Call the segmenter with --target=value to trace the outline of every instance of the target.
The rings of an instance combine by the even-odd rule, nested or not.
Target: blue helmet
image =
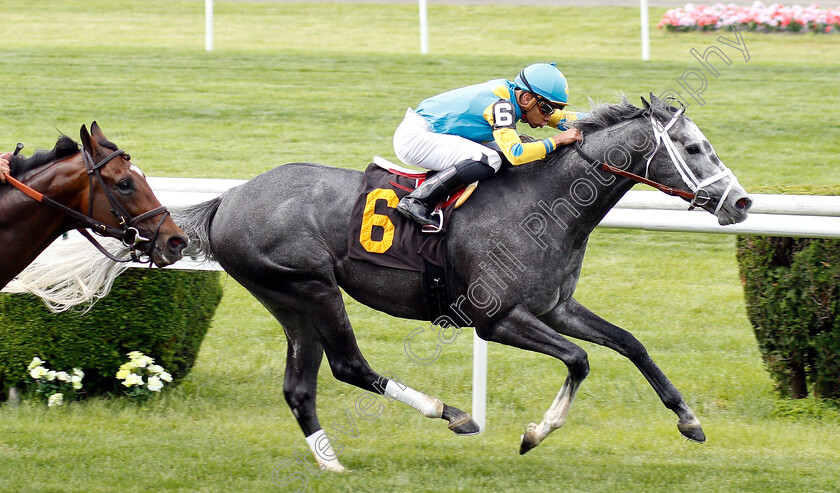
[[[568,84],[565,77],[556,67],[556,63],[539,63],[530,65],[524,68],[514,80],[515,85],[520,89],[536,94],[558,106],[564,106],[568,104],[569,91]]]

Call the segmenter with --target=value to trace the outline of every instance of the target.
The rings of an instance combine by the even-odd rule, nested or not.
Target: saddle
[[[474,182],[461,189],[456,191],[438,204],[432,214],[433,216],[438,218],[439,223],[436,227],[423,226],[422,231],[425,233],[439,233],[443,230],[444,222],[444,215],[442,211],[454,204],[453,210],[464,204],[477,187],[478,182]],[[379,156],[374,156],[372,163],[392,174],[415,180],[415,184],[409,193],[418,187],[428,178],[436,172],[412,170],[399,165]]]

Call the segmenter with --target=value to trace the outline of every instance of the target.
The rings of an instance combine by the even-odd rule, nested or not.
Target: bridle
[[[161,206],[134,217],[123,207],[106,185],[100,170],[117,156],[124,156],[126,160],[130,159],[124,150],[116,150],[97,163],[86,149],[81,149],[82,156],[89,178],[89,189],[88,214],[73,209],[33,189],[7,174],[6,178],[9,183],[37,202],[47,205],[77,220],[86,226],[77,230],[109,259],[118,262],[127,262],[132,261],[152,264],[151,253],[162,225],[169,213],[165,206]],[[111,211],[117,220],[118,228],[108,225],[90,216],[93,209],[95,179],[100,184],[111,206]],[[86,228],[101,236],[111,237],[122,241],[125,246],[129,247],[130,257],[125,259],[118,258],[106,249],[88,232]],[[135,225],[156,215],[163,215],[157,225],[152,239],[142,237]],[[137,245],[148,241],[146,248],[141,250]],[[16,155],[24,146],[19,143],[14,153]],[[149,260],[141,260],[140,255],[146,255]]]
[[[596,160],[583,151],[579,142],[575,142],[574,148],[579,155],[590,164],[609,172],[653,187],[669,195],[677,196],[690,200],[689,210],[706,205],[711,200],[711,196],[705,187],[731,176],[730,182],[719,200],[718,204],[714,211],[716,215],[737,182],[733,172],[725,166],[723,171],[703,180],[699,180],[687,165],[669,136],[668,131],[684,113],[686,107],[681,107],[674,114],[668,123],[664,125],[650,112],[649,118],[657,145],[647,158],[644,177]],[[677,170],[683,181],[691,191],[681,189],[668,186],[649,179],[649,167],[652,160],[663,145],[668,152],[671,162]]]

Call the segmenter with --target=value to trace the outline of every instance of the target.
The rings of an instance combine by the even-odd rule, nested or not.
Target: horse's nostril
[[[187,243],[183,237],[177,236],[172,236],[167,242],[170,250],[177,253],[182,251],[186,247]]]
[[[752,200],[748,197],[744,197],[737,200],[735,204],[736,208],[740,211],[746,212],[751,208],[752,204]]]

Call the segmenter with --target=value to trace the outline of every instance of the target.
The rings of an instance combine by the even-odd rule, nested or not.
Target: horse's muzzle
[[[150,254],[150,258],[155,265],[159,267],[164,267],[172,264],[183,258],[183,252],[188,244],[188,239],[179,229],[177,233],[165,234],[161,231]]]
[[[727,225],[739,223],[745,220],[748,216],[749,211],[753,203],[752,199],[742,187],[736,186],[725,199],[725,201],[719,209],[716,215],[720,225]]]

